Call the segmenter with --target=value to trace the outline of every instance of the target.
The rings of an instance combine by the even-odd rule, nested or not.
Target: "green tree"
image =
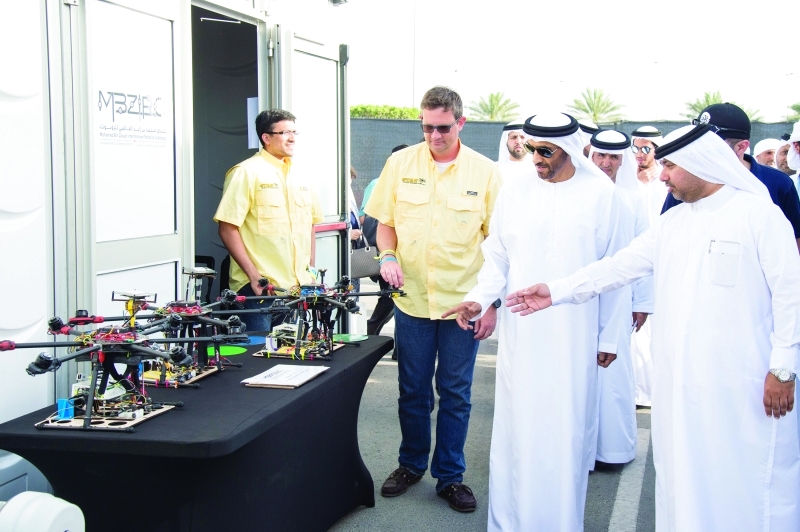
[[[719,90],[713,92],[704,92],[702,97],[686,103],[686,108],[688,112],[683,115],[687,119],[692,120],[697,118],[705,108],[711,105],[725,102]],[[735,102],[730,102],[744,110],[751,122],[763,120],[759,110],[755,109],[747,108]]]
[[[516,118],[516,111],[519,107],[519,105],[506,98],[502,92],[490,93],[486,100],[482,96],[478,102],[471,102],[466,108],[474,113],[470,118],[477,121],[495,121],[506,122]]]
[[[624,119],[623,115],[619,112],[623,106],[615,103],[611,99],[602,89],[596,89],[589,88],[581,92],[581,99],[574,99],[572,104],[566,107],[575,114],[577,119],[587,119],[597,124],[604,123],[616,122]]]
[[[786,120],[794,122],[796,121],[800,121],[800,103],[797,103],[792,105],[788,106],[793,112],[793,114],[788,116]]]
[[[402,119],[417,120],[420,115],[420,109],[413,107],[399,107],[387,105],[373,105],[363,104],[350,107],[350,114],[351,118],[368,118],[391,119]]]

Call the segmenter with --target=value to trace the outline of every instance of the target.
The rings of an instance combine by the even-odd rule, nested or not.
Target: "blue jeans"
[[[399,465],[420,476],[427,470],[431,444],[431,413],[435,402],[432,381],[435,377],[440,397],[436,426],[436,442],[431,465],[431,475],[437,479],[437,493],[454,482],[461,482],[466,468],[464,449],[471,408],[471,386],[479,342],[473,338],[475,332],[462,330],[454,320],[436,320],[412,317],[395,308],[396,351],[398,356],[399,412],[402,440],[399,452]],[[438,367],[435,365],[438,356]]]
[[[285,313],[269,313],[244,313],[239,315],[241,320],[246,326],[245,333],[260,332],[271,332],[273,325],[282,324],[286,317]],[[271,307],[275,300],[266,300],[262,303],[257,300],[246,300],[244,303],[244,310],[257,309],[265,309]],[[253,296],[254,293],[249,283],[239,290],[238,295],[245,296]],[[237,310],[233,308],[230,310]]]

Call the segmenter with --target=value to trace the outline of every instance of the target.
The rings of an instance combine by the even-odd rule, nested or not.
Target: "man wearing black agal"
[[[707,123],[713,126],[712,130],[729,145],[744,166],[758,179],[765,185],[774,204],[778,206],[792,225],[799,249],[800,247],[800,199],[792,181],[786,174],[773,168],[759,164],[755,159],[746,153],[750,145],[751,124],[748,116],[742,109],[732,103],[722,103],[709,106],[705,108],[697,119],[693,120],[693,124]],[[662,214],[671,208],[681,203],[669,193],[662,209]]]

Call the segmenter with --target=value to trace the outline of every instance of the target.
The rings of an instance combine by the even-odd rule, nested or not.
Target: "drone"
[[[374,296],[401,297],[406,295],[402,290],[394,289],[371,292],[352,292],[353,287],[349,276],[342,276],[338,282],[331,287],[324,284],[325,269],[319,269],[320,283],[293,287],[287,291],[273,287],[275,291],[287,292],[288,296],[276,296],[277,302],[264,311],[278,312],[295,311],[297,315],[296,323],[279,326],[269,335],[264,349],[254,356],[281,357],[304,360],[322,359],[331,361],[331,354],[338,346],[334,345],[333,334],[335,324],[341,317],[343,312],[358,313],[359,307],[355,298],[361,296]]]
[[[77,393],[70,400],[78,414],[83,413],[82,420],[51,416],[35,426],[40,429],[119,430],[133,432],[133,425],[173,408],[183,406],[182,402],[156,402],[147,396],[141,376],[144,360],[158,360],[165,369],[168,364],[187,369],[197,364],[194,359],[184,348],[185,344],[214,345],[218,355],[220,344],[249,343],[249,338],[241,332],[241,322],[237,316],[231,316],[227,321],[211,320],[206,325],[227,329],[227,334],[184,337],[179,336],[184,319],[181,312],[168,312],[147,317],[155,320],[143,326],[137,323],[137,313],[155,303],[155,294],[132,292],[112,292],[112,301],[124,301],[127,315],[115,317],[90,316],[87,310],[79,310],[65,323],[59,316],[48,320],[48,335],[74,337],[73,341],[30,343],[17,343],[8,340],[0,341],[0,351],[8,351],[20,348],[41,348],[64,347],[69,349],[66,355],[56,358],[46,352],[40,353],[26,369],[28,375],[35,376],[59,369],[63,363],[72,360],[91,362],[90,385],[76,388]],[[122,325],[109,325],[82,332],[79,327],[122,320]],[[165,338],[149,338],[154,333],[165,333]],[[114,364],[124,365],[125,369],[120,373]],[[221,363],[217,355],[217,369],[221,369]],[[110,377],[117,382],[109,386]]]

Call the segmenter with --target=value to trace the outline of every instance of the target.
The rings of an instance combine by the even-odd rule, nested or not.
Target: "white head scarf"
[[[603,130],[592,135],[592,140],[597,140],[601,142],[618,143],[627,142],[628,147],[619,149],[598,148],[592,143],[589,154],[589,159],[593,165],[592,156],[595,152],[600,153],[618,154],[622,155],[622,163],[618,169],[615,182],[617,186],[638,192],[638,178],[637,180],[638,167],[630,147],[631,139],[623,133],[613,130]]]
[[[599,126],[598,126],[593,122],[587,119],[580,119],[578,121],[580,129],[579,131],[584,142],[583,146],[589,146],[592,135],[600,130]]]
[[[726,142],[714,133],[713,126],[703,125],[688,125],[673,131],[664,138],[664,145],[656,149],[656,156],[659,160],[663,157],[703,180],[711,183],[729,185],[735,188],[758,195],[770,201],[772,201],[766,186],[744,167]],[[701,133],[697,128],[704,129]],[[693,134],[697,137],[691,140]]]
[[[790,168],[794,170],[800,170],[800,154],[798,154],[794,148],[795,147],[791,145],[787,157],[787,163]],[[789,143],[791,143],[800,141],[800,121],[794,124],[792,132],[788,140]]]
[[[509,134],[513,131],[521,133],[524,135],[523,129],[524,119],[517,119],[504,126],[499,147],[498,163],[502,164],[510,162],[507,144]],[[530,161],[531,156],[527,151],[523,161]]]
[[[660,130],[652,126],[641,126],[636,130],[631,133],[631,138],[634,139],[639,138],[647,140],[653,143],[656,147],[661,146],[664,142],[663,136],[661,134]]]
[[[608,176],[583,155],[583,150],[588,142],[583,140],[583,133],[578,126],[576,120],[568,114],[557,112],[551,112],[535,115],[527,119],[525,123],[525,132],[529,139],[538,142],[549,142],[564,150],[570,156],[573,166],[588,172],[596,177],[608,180]],[[540,136],[536,134],[537,127],[544,128],[559,128],[572,129],[571,133],[556,137],[552,136]],[[573,127],[568,128],[572,123]]]
[[[757,143],[753,149],[753,156],[756,157],[766,151],[771,150],[777,150],[780,142],[778,139],[771,138],[767,138],[762,140]]]

